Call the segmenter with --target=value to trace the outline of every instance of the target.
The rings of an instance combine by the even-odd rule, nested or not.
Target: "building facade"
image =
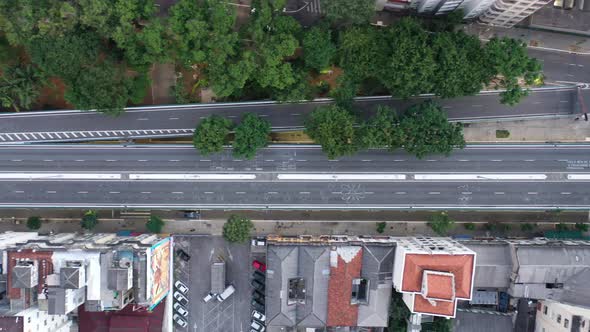
[[[537,11],[552,1],[550,0],[496,0],[492,5],[479,16],[479,22],[490,25],[508,28],[512,27]]]
[[[549,300],[539,302],[537,308],[535,327],[535,332],[573,332],[588,331],[590,328],[590,308],[586,308],[564,304]]]

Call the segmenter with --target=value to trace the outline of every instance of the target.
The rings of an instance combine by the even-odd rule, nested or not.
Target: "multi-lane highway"
[[[258,102],[234,104],[224,103],[135,108],[127,110],[124,114],[116,118],[93,112],[62,111],[50,112],[6,113],[0,115],[0,144],[64,141],[82,141],[127,138],[152,137],[189,136],[198,122],[207,116],[214,114],[227,117],[237,122],[245,112],[256,113],[270,121],[275,130],[302,127],[305,117],[318,106],[326,104],[330,101],[322,100],[311,102],[292,104],[280,104],[272,102]],[[519,104],[513,107],[500,104],[497,93],[484,93],[479,95],[452,99],[438,100],[451,119],[461,121],[477,120],[484,118],[519,117],[529,117],[539,115],[561,115],[572,114],[578,108],[577,88],[561,88],[553,90],[538,90],[533,92]],[[387,105],[399,110],[404,110],[410,105],[431,98],[426,96],[407,100],[392,99],[388,97],[360,98],[356,104],[363,114],[369,114],[379,105]]]
[[[448,157],[435,156],[419,161],[401,152],[393,154],[378,150],[372,150],[350,157],[328,160],[317,147],[288,147],[263,149],[253,161],[236,160],[229,151],[214,156],[200,156],[192,147],[174,146],[165,148],[154,146],[8,146],[0,147],[0,207],[49,207],[180,208],[321,209],[402,209],[425,208],[502,209],[590,209],[590,145],[568,146],[471,146]]]

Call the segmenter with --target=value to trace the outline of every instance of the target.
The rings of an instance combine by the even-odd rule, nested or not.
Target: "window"
[[[293,278],[288,280],[288,305],[294,304],[296,303],[305,304],[306,296],[305,280],[302,278]]]
[[[31,323],[31,319],[30,315],[27,319],[27,322],[30,323]]]
[[[557,323],[559,323],[560,324],[562,319],[560,318],[562,318],[560,314],[557,315],[557,321],[556,319]]]
[[[543,307],[543,314],[546,315],[547,315],[548,309],[548,308],[545,304]]]
[[[563,287],[563,283],[546,283],[546,288],[549,289],[562,289]]]
[[[569,327],[569,320],[568,319],[564,319],[564,327],[567,328]]]

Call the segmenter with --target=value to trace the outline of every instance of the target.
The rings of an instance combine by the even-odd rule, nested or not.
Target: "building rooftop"
[[[507,289],[510,285],[510,275],[512,271],[512,265],[510,247],[505,243],[466,243],[465,246],[477,253],[477,262],[475,270],[474,284],[474,288],[494,288]]]
[[[334,248],[330,253],[330,275],[328,293],[328,317],[327,326],[356,326],[358,317],[358,306],[351,304],[351,297],[353,285],[353,280],[361,277],[362,252],[362,247],[358,246],[343,246]]]

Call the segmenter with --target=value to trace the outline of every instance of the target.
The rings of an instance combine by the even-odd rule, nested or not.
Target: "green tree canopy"
[[[404,98],[423,93],[432,92],[434,84],[433,79],[433,74],[436,67],[434,56],[429,33],[423,29],[421,25],[417,20],[410,18],[403,18],[397,23],[389,27],[385,37],[388,47],[385,57],[383,67],[378,69],[378,76],[380,80],[389,90],[393,95]]]
[[[404,134],[404,147],[407,152],[415,155],[420,158],[432,153],[439,153],[447,155],[455,148],[463,148],[465,145],[461,124],[448,122],[446,115],[439,106],[432,102],[427,102],[410,107],[405,113],[400,123],[400,127]]]
[[[37,230],[41,228],[42,222],[40,217],[36,216],[32,216],[27,219],[27,228],[29,228],[31,230]]]
[[[348,75],[350,80],[359,82],[368,77],[373,77],[377,76],[378,71],[382,70],[386,60],[385,56],[387,50],[383,41],[382,33],[372,27],[351,27],[341,32],[339,38],[339,49],[340,65],[344,70],[346,75]]]
[[[161,218],[155,215],[151,215],[149,219],[146,223],[146,227],[149,231],[153,233],[158,234],[162,232],[162,229],[165,223],[164,222]]]
[[[332,33],[327,25],[319,25],[305,31],[302,43],[303,51],[303,59],[306,66],[319,72],[329,67],[336,54],[337,50],[332,40]]]
[[[338,24],[368,24],[369,22],[375,14],[375,0],[321,0],[320,4],[327,14],[328,19]]]
[[[377,113],[366,122],[362,124],[357,135],[360,147],[365,148],[388,148],[391,152],[402,146],[404,137],[403,133],[399,125],[399,120],[396,111],[385,106],[378,106]]]
[[[193,145],[198,149],[201,154],[206,155],[222,151],[228,135],[229,135],[232,124],[231,120],[214,115],[212,115],[202,120],[196,127],[193,137]]]
[[[254,227],[250,219],[242,217],[235,215],[231,215],[227,222],[223,225],[223,235],[226,240],[230,242],[241,243],[248,241],[250,237],[251,232],[254,228]]]
[[[84,215],[81,221],[81,227],[86,230],[90,231],[94,229],[98,223],[98,219],[96,211],[90,210],[88,210]]]
[[[445,236],[449,230],[453,228],[455,221],[449,217],[446,212],[442,212],[436,214],[432,216],[430,221],[428,222],[428,226],[437,234],[441,236]]]
[[[34,66],[30,65],[16,64],[4,68],[0,81],[0,103],[2,107],[10,108],[19,111],[25,109],[29,109],[36,101],[40,94],[40,90],[45,82],[43,74]]]
[[[235,128],[235,136],[233,144],[233,152],[235,156],[250,159],[254,158],[258,149],[267,146],[271,128],[269,122],[261,118],[257,115],[253,113],[246,113],[242,119],[241,123]]]
[[[322,146],[322,150],[332,159],[340,156],[354,153],[356,149],[355,141],[354,118],[347,110],[334,105],[319,107],[311,113],[305,122],[305,131],[314,141]]]

